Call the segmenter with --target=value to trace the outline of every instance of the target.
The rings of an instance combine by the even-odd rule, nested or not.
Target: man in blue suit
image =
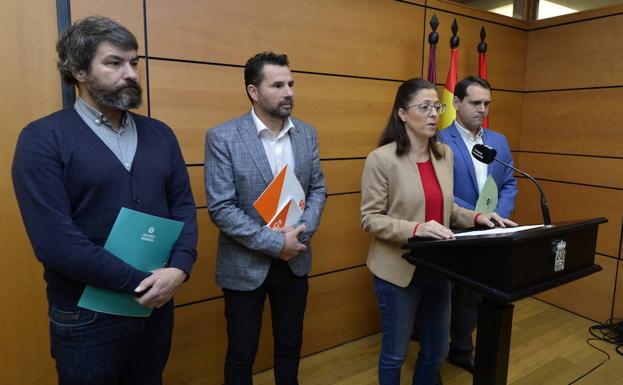
[[[325,181],[320,166],[316,129],[298,119],[290,118],[294,104],[294,83],[286,56],[264,51],[248,60],[245,67],[245,86],[253,107],[248,113],[208,130],[206,141],[205,175],[208,210],[213,222],[220,230],[217,255],[216,282],[223,289],[228,339],[224,378],[226,385],[252,385],[252,367],[258,347],[265,297],[269,297],[273,325],[275,378],[276,385],[296,385],[302,337],[304,314],[308,289],[307,275],[311,267],[310,239],[318,226],[326,198]],[[292,168],[305,193],[305,206],[301,217],[296,225],[279,231],[269,227],[252,205],[285,164]]]
[[[454,194],[457,205],[474,210],[481,190],[490,174],[498,188],[498,204],[495,210],[501,217],[508,218],[512,212],[517,191],[516,182],[510,169],[497,162],[488,165],[480,162],[470,154],[474,144],[486,144],[497,150],[497,158],[509,164],[513,164],[510,148],[504,135],[481,126],[488,113],[491,97],[491,87],[487,81],[479,77],[469,76],[456,84],[453,103],[456,111],[456,119],[453,124],[438,133],[440,139],[452,148],[454,160]],[[478,318],[478,305],[481,299],[479,294],[461,285],[455,285],[452,294],[451,335],[451,343],[448,361],[473,373],[474,367],[472,334],[476,326]]]

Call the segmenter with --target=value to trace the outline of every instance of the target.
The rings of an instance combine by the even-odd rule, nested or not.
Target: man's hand
[[[150,308],[159,308],[169,301],[186,278],[186,274],[183,270],[176,268],[161,268],[153,271],[153,274],[143,280],[135,290],[136,293],[144,292],[140,298],[136,298],[137,302]]]
[[[500,227],[514,227],[518,226],[518,224],[508,219],[500,217],[497,213],[493,212],[492,213],[479,215],[477,219],[477,223],[491,228],[495,227],[496,225]]]
[[[446,227],[434,220],[430,220],[417,226],[417,230],[414,236],[426,237],[438,239],[449,239],[454,238],[454,233],[450,229]]]
[[[285,241],[279,256],[280,259],[287,261],[296,256],[299,252],[307,250],[307,247],[303,244],[298,241],[298,237],[305,229],[305,225],[299,225],[298,227],[284,232],[285,236]]]

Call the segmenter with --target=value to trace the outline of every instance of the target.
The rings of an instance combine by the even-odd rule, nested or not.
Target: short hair
[[[456,85],[454,92],[454,96],[458,98],[461,102],[467,94],[467,88],[472,85],[476,85],[490,91],[492,89],[488,81],[480,77],[474,76],[469,76],[459,81]]]
[[[398,113],[399,109],[407,109],[408,105],[414,96],[421,90],[427,89],[436,91],[435,85],[422,78],[412,78],[402,83],[399,87],[396,94],[395,99],[389,119],[379,141],[379,147],[395,141],[396,145],[396,155],[401,156],[409,152],[411,144],[406,129],[405,124],[400,117]],[[440,148],[436,135],[429,139],[428,146],[433,153],[436,159],[441,159],[444,155]]]
[[[138,44],[134,35],[125,27],[117,22],[105,17],[99,16],[91,16],[77,21],[70,27],[61,33],[56,48],[58,55],[58,62],[57,64],[62,80],[67,83],[73,85],[78,83],[72,72],[83,71],[90,71],[92,61],[100,43],[107,42],[121,49],[129,51],[138,49]]]
[[[263,67],[267,64],[271,64],[281,66],[289,66],[289,61],[287,55],[283,54],[277,54],[271,51],[264,51],[266,52],[259,53],[247,60],[244,71],[245,89],[251,84],[257,87],[260,85],[264,78]],[[247,90],[247,96],[252,103],[253,101]]]

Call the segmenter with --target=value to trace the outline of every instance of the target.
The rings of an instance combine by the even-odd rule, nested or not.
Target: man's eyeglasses
[[[433,109],[439,114],[443,113],[444,112],[446,108],[446,104],[428,104],[422,103],[424,104],[416,104],[407,106],[405,109],[409,109],[413,107],[416,107],[419,112],[424,115],[429,114],[430,114]]]

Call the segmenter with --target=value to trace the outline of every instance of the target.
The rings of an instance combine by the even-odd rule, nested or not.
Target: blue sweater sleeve
[[[61,148],[62,137],[56,136],[50,127],[33,123],[25,128],[19,136],[12,167],[14,188],[25,226],[36,256],[45,267],[79,282],[110,290],[132,293],[139,283],[150,274],[136,269],[111,254],[88,239],[72,220],[72,204],[65,189]]]
[[[187,280],[190,276],[191,270],[197,256],[196,247],[198,236],[198,231],[196,217],[196,208],[191,189],[187,168],[180,149],[178,142],[170,128],[165,125],[172,154],[172,160],[170,176],[166,189],[167,198],[171,219],[181,221],[185,224],[178,240],[173,247],[168,266],[178,268],[184,271],[187,275]]]

